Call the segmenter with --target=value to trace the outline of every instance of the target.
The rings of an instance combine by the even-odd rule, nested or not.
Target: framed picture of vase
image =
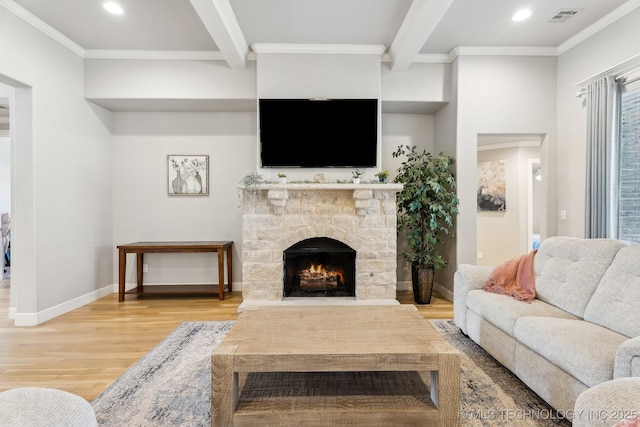
[[[178,155],[172,154],[167,156],[167,188],[169,196],[208,196],[209,192],[209,155]]]

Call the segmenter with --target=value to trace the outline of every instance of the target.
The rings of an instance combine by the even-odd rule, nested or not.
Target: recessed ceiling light
[[[528,9],[523,9],[518,11],[512,16],[512,20],[517,22],[522,21],[527,19],[532,15],[532,11]]]
[[[122,15],[124,12],[123,8],[117,3],[112,1],[108,1],[104,3],[103,2],[103,7],[109,12],[113,14],[120,15]]]

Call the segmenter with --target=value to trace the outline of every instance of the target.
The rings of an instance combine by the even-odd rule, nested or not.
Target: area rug
[[[233,321],[209,321],[205,322],[184,322],[92,402],[100,426],[127,427],[183,426],[188,427],[210,426],[210,354],[233,326]],[[463,335],[451,320],[432,320],[431,323],[461,352],[461,406],[460,417],[462,426],[571,426],[570,422],[558,414],[514,376],[471,340]]]

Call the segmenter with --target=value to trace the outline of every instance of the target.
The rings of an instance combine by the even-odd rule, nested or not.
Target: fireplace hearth
[[[295,244],[284,251],[283,255],[284,265],[284,297],[355,297],[355,267],[356,251],[345,244],[334,239],[323,237],[317,237],[304,240]]]

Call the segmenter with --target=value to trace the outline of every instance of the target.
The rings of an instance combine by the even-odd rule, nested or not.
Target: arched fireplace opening
[[[315,237],[298,242],[287,249],[283,251],[284,269],[284,297],[355,297],[355,279],[356,251],[347,245],[337,240],[325,237]]]

